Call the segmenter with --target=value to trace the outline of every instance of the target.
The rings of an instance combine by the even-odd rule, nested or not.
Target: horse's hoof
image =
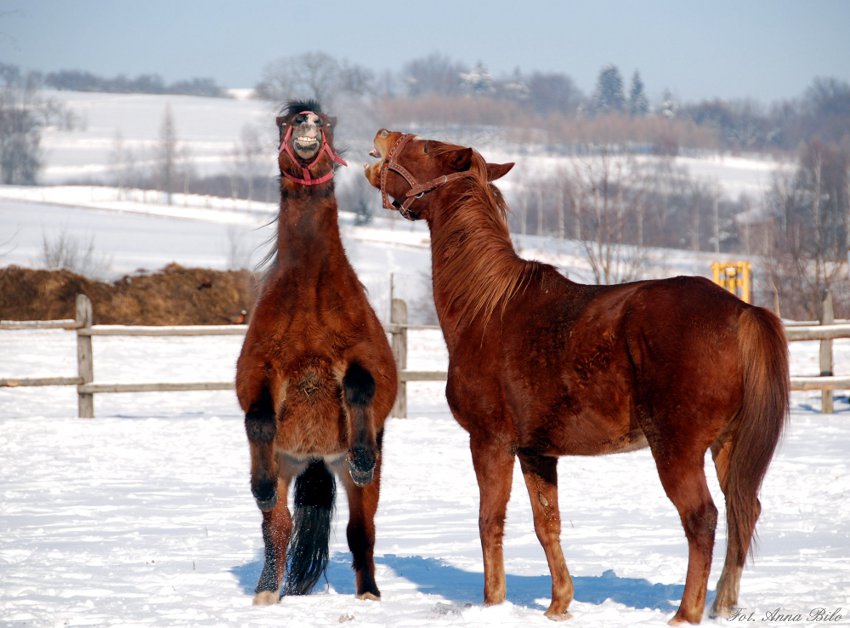
[[[350,465],[349,470],[351,478],[358,487],[363,488],[372,482],[374,474],[374,467],[366,471],[359,470]]]
[[[376,462],[376,458],[374,453],[363,447],[356,447],[349,452],[348,459],[350,475],[355,484],[361,488],[369,484],[373,479]]]
[[[273,484],[269,488],[261,485],[257,491],[251,490],[254,497],[258,507],[261,511],[266,512],[273,510],[277,503],[277,493]]]
[[[672,618],[668,621],[668,625],[673,626],[678,626],[684,624],[699,624],[701,619],[692,620],[685,618],[681,613],[677,612],[677,614]]]
[[[358,599],[372,601],[380,601],[380,595],[376,595],[370,592],[365,592],[356,596]]]
[[[256,593],[253,599],[253,604],[258,606],[265,605],[270,605],[277,604],[279,600],[279,596],[277,592],[273,591],[261,591]]]
[[[569,611],[565,610],[561,612],[549,610],[547,610],[544,614],[547,618],[553,621],[565,621],[571,619],[572,615]]]

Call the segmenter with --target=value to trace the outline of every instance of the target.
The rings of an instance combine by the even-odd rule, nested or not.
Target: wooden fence
[[[92,342],[94,336],[188,336],[245,335],[246,325],[148,326],[92,325],[92,302],[84,295],[77,295],[75,318],[55,321],[0,321],[0,330],[30,330],[63,329],[76,332],[77,342],[77,377],[10,378],[0,379],[0,387],[56,386],[73,385],[77,387],[78,405],[78,417],[94,418],[94,394],[106,393],[234,390],[234,381],[174,382],[136,384],[95,383]],[[832,412],[832,390],[850,390],[850,376],[837,376],[833,375],[832,339],[850,338],[850,322],[814,325],[787,325],[786,332],[789,341],[820,341],[820,376],[791,376],[791,387],[795,390],[822,390],[822,411]],[[387,330],[391,337],[391,345],[399,370],[400,387],[392,417],[407,417],[407,383],[413,381],[446,381],[446,371],[415,371],[407,368],[408,334],[409,329],[439,329],[435,326],[409,326],[406,301],[392,298],[390,323]]]

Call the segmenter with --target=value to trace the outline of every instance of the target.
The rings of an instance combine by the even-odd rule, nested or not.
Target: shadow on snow
[[[463,571],[438,559],[388,554],[376,557],[376,565],[388,567],[398,576],[414,584],[420,592],[439,596],[456,604],[480,604],[483,598],[483,573]],[[613,570],[606,570],[601,576],[573,576],[576,601],[598,605],[609,599],[629,607],[642,609],[647,608],[667,612],[676,610],[684,588],[677,584],[654,584],[644,579],[619,577]],[[544,609],[551,593],[551,581],[549,575],[525,576],[506,574],[507,600],[516,605]],[[354,579],[349,553],[335,553],[328,564],[326,580],[335,592],[342,595],[355,595]],[[231,572],[247,595],[252,595],[263,565],[262,558],[233,568]],[[321,590],[321,585],[317,585],[316,591]]]

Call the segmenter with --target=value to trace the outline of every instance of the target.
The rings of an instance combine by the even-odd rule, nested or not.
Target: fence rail
[[[234,381],[173,382],[135,384],[104,383],[94,382],[92,338],[96,336],[193,336],[244,335],[247,327],[243,325],[146,326],[92,325],[92,305],[87,296],[77,295],[75,318],[51,321],[0,321],[0,330],[43,330],[58,329],[74,331],[77,338],[77,377],[0,378],[0,387],[61,386],[72,385],[77,387],[79,418],[94,418],[94,394],[123,393],[234,390]],[[789,341],[820,341],[820,376],[791,376],[792,390],[822,390],[822,411],[832,412],[832,390],[850,390],[850,376],[835,376],[832,372],[832,339],[850,338],[850,322],[813,325],[786,325],[785,330]],[[391,321],[385,328],[390,335],[393,353],[399,370],[399,393],[391,416],[407,417],[407,386],[409,382],[446,381],[446,371],[430,370],[411,370],[407,368],[408,329],[440,329],[434,326],[414,326],[408,324],[407,305],[402,299],[393,299],[391,305]]]

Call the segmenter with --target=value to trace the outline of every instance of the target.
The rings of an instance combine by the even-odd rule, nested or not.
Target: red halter
[[[346,161],[334,151],[326,140],[324,130],[320,130],[322,146],[313,160],[305,166],[301,165],[303,178],[299,178],[283,170],[282,173],[286,178],[294,182],[309,186],[322,184],[333,178],[334,174],[334,168],[324,175],[318,178],[313,178],[309,170],[319,159],[323,153],[327,153],[333,162],[344,166],[348,165]],[[279,152],[285,152],[290,158],[294,164],[298,164],[299,160],[293,152],[289,143],[293,129],[292,125],[287,125],[287,130],[283,137],[279,148]],[[311,111],[303,111],[298,115],[301,115],[315,113]]]

